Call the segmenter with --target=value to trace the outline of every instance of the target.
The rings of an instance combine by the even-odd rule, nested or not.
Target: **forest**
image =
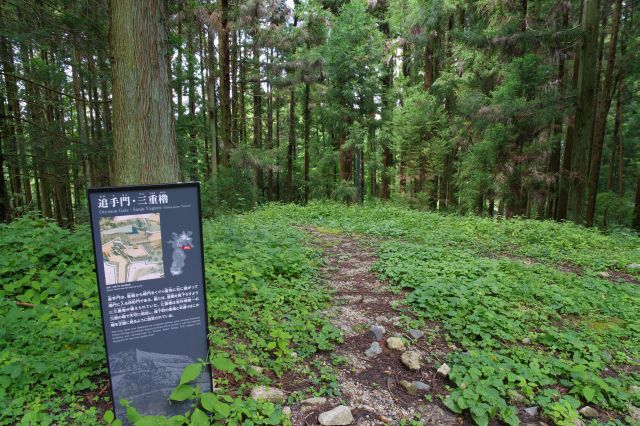
[[[638,1],[623,0],[1,0],[0,15],[0,425],[384,425],[640,426],[640,74]],[[134,349],[129,353],[158,384],[154,410],[138,404],[149,393],[132,375],[130,359],[109,354],[104,293],[165,284],[197,263],[201,252],[203,357],[185,364],[184,349],[167,337],[163,354]],[[89,202],[93,193],[139,188],[146,183],[197,190],[197,201],[187,206],[202,229],[169,229],[169,216],[182,227],[188,210],[155,210],[149,214],[109,211],[98,217]],[[114,397],[124,380],[135,399]]]
[[[163,25],[140,32],[130,22],[139,10],[102,1],[10,1],[1,5],[1,134],[0,215],[7,221],[36,211],[66,227],[86,220],[85,188],[130,182],[203,181],[208,215],[246,210],[270,201],[305,203],[315,198],[358,202],[375,199],[392,200],[423,210],[559,220],[600,227],[640,227],[640,165],[638,115],[638,22],[635,2],[613,0],[493,1],[438,0],[304,1],[161,1],[153,12]],[[136,73],[117,69],[118,61],[130,61],[141,69],[151,66],[157,79],[138,85]],[[159,42],[153,58],[143,60],[136,55]]]

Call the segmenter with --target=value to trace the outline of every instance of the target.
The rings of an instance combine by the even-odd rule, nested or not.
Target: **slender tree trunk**
[[[611,102],[612,94],[611,87],[617,47],[617,43],[620,24],[622,4],[622,0],[616,0],[612,25],[607,65],[602,92],[598,106],[593,135],[593,153],[591,161],[589,177],[589,189],[586,219],[586,225],[590,227],[594,224],[601,161],[606,121]]]
[[[231,146],[231,112],[230,89],[229,26],[228,20],[229,10],[229,4],[228,0],[220,0],[219,4],[221,19],[221,27],[219,33],[219,56],[221,72],[220,77],[221,140],[220,150],[221,164],[225,167],[229,165],[229,157]]]
[[[204,127],[208,122],[208,104],[210,94],[207,89],[207,80],[205,70],[207,61],[206,30],[204,31],[198,30],[199,57],[200,79],[201,105],[202,123]],[[211,175],[211,171],[210,152],[211,154],[210,142],[211,128],[209,127],[208,132],[206,129],[203,133],[204,145],[204,153],[203,157],[205,165],[205,178],[208,179]]]
[[[293,84],[290,89],[289,116],[289,142],[287,152],[287,166],[286,189],[286,201],[293,201],[293,188],[292,184],[293,178],[293,167],[295,151],[296,137],[295,114],[295,87]]]
[[[164,0],[144,2],[131,2],[127,0],[111,0],[110,11],[110,42],[112,58],[113,106],[114,184],[160,183],[176,181],[180,178],[175,138],[174,121],[171,111],[170,80],[168,75],[167,36],[165,28],[166,16],[166,4]]]
[[[253,58],[253,70],[255,81],[253,84],[253,145],[255,149],[262,149],[262,102],[261,81],[260,52],[258,45],[257,32],[254,32],[252,41],[253,45],[253,50],[252,54]],[[263,169],[260,165],[256,165],[255,172],[256,185],[258,192],[262,195],[262,199],[264,199]]]
[[[193,23],[189,22],[187,26],[187,62],[188,84],[188,98],[189,120],[189,145],[190,149],[189,164],[190,165],[188,173],[192,181],[198,181],[198,161],[199,157],[198,153],[197,138],[196,99],[195,87],[196,83],[195,74],[195,48],[193,27]]]
[[[640,232],[640,174],[637,180],[636,188],[635,201],[633,217],[632,226],[636,231]]]
[[[304,144],[304,199],[305,205],[308,201],[310,188],[309,187],[309,177],[310,159],[309,152],[310,136],[311,122],[310,99],[310,83],[306,81],[305,85],[303,103],[303,114],[304,128],[303,132]]]
[[[211,142],[211,157],[208,161],[210,164],[211,175],[216,176],[218,169],[218,143],[216,93],[216,84],[217,68],[214,44],[214,35],[213,28],[209,28],[207,40],[208,56],[208,82],[207,86],[208,92],[207,102],[208,122],[210,130]]]
[[[618,148],[618,140],[622,143],[621,115],[622,113],[621,97],[622,89],[622,81],[619,81],[619,84],[616,97],[616,107],[614,127],[614,131],[612,141],[612,145],[609,166],[609,172],[607,182],[607,191],[613,191],[614,175],[616,167],[616,159]]]

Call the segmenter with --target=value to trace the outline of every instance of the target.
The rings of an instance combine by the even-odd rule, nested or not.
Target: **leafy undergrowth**
[[[631,234],[606,235],[571,224],[519,220],[505,221],[415,212],[392,207],[342,208],[325,204],[315,204],[300,210],[286,206],[262,214],[289,215],[293,220],[389,238],[379,251],[378,273],[396,287],[410,290],[405,301],[418,317],[443,323],[450,339],[461,349],[451,354],[448,361],[452,367],[450,378],[455,385],[444,404],[459,414],[468,409],[477,424],[487,424],[490,418],[497,418],[509,424],[518,424],[517,409],[537,404],[546,418],[559,425],[572,425],[579,416],[577,409],[588,403],[600,411],[600,420],[624,424],[632,421],[628,415],[629,405],[640,405],[640,298],[640,286],[629,282],[610,282],[598,276],[597,271],[621,270],[633,277],[639,272],[626,266],[640,260],[640,238]],[[580,267],[581,275],[556,269],[555,264],[567,264]],[[505,253],[528,257],[527,262],[499,256]]]
[[[188,384],[195,373],[185,371],[184,382],[174,393],[174,399],[195,399],[200,407],[188,414],[191,422],[274,424],[286,422],[281,406],[248,399],[249,387],[278,380],[304,358],[319,350],[327,350],[341,337],[318,313],[330,297],[315,285],[317,253],[305,247],[303,234],[293,225],[306,224],[383,237],[375,270],[395,287],[407,290],[406,302],[418,318],[440,322],[459,350],[449,355],[451,387],[446,403],[453,411],[469,411],[479,425],[494,417],[515,425],[519,408],[537,404],[546,421],[569,426],[579,417],[577,409],[587,403],[598,410],[602,422],[629,424],[629,405],[640,406],[640,357],[640,285],[631,282],[640,278],[640,271],[627,266],[640,261],[640,238],[631,234],[618,233],[606,235],[571,224],[517,220],[506,221],[411,211],[391,206],[348,207],[332,203],[313,203],[306,207],[271,205],[245,215],[205,222],[204,230],[212,363],[217,387],[216,393],[199,394]],[[89,231],[85,226],[71,232],[42,221],[25,219],[0,227],[0,317],[0,424],[98,423],[108,399],[100,394],[106,373]],[[623,272],[619,281],[602,279],[600,271]],[[156,425],[170,420],[155,418],[144,420]],[[181,424],[185,419],[177,417],[170,422]]]
[[[0,424],[100,423],[102,415],[99,408],[108,406],[108,396],[100,396],[106,370],[90,234],[86,226],[72,232],[40,220],[23,219],[0,227],[0,249],[4,254],[0,259],[0,315],[3,319],[0,335]],[[297,359],[304,358],[318,350],[330,349],[340,333],[316,313],[327,303],[329,295],[313,286],[317,254],[301,244],[302,234],[283,221],[262,222],[258,216],[247,215],[205,222],[204,229],[211,349],[210,361],[213,367],[218,391],[212,400],[212,394],[204,397],[215,418],[250,420],[256,424],[278,424],[283,421],[282,407],[247,399],[247,388],[253,384],[265,383],[291,369]],[[186,386],[174,397],[184,400],[194,396]],[[260,366],[270,374],[260,374],[251,366]]]

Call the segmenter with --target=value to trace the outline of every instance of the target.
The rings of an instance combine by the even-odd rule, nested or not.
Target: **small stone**
[[[365,351],[365,355],[369,357],[374,357],[379,354],[382,353],[382,348],[381,348],[379,343],[377,342],[373,342],[370,347],[370,348]]]
[[[385,322],[389,322],[389,320],[386,316],[380,315],[378,316],[376,316],[375,319],[378,323]]]
[[[252,365],[253,366],[249,366],[258,374],[263,374],[264,370],[263,367]]]
[[[267,402],[278,403],[283,403],[285,399],[285,392],[279,389],[266,386],[257,386],[252,389],[251,394],[251,398],[257,400],[263,400]]]
[[[298,356],[297,352],[293,351],[294,352],[291,352],[290,356],[293,358],[297,358]]]
[[[628,267],[626,268],[631,269],[640,269],[640,264],[636,263],[632,263],[626,266]]]
[[[325,404],[327,402],[327,398],[323,397],[312,397],[301,401],[302,406],[303,405],[308,406],[317,406]]]
[[[629,408],[629,413],[631,417],[634,422],[639,422],[640,424],[640,408],[630,405]]]
[[[522,339],[522,343],[525,344],[530,344],[531,341],[530,338],[526,337],[527,338]]]
[[[533,406],[531,407],[525,408],[524,410],[527,415],[531,417],[536,417],[538,414],[538,408],[537,406]]]
[[[516,391],[510,391],[509,394],[511,403],[516,405],[523,404],[527,402],[527,399],[523,395]]]
[[[287,406],[285,406],[284,408],[283,406],[282,412],[283,416],[288,417],[290,417],[292,413],[291,408]]]
[[[402,363],[408,368],[412,370],[419,370],[421,367],[421,357],[419,353],[415,351],[407,351],[402,354],[401,359]]]
[[[598,416],[598,412],[593,408],[589,406],[585,406],[579,410],[579,413],[583,416],[587,418],[595,418]]]
[[[599,272],[598,275],[602,278],[610,278],[611,274],[605,271],[601,272]]]
[[[640,393],[640,386],[632,385],[629,388],[629,392],[632,393]]]
[[[380,341],[385,332],[385,327],[378,325],[372,325],[369,331],[369,336],[375,341]]]
[[[424,336],[424,333],[422,331],[415,329],[412,329],[408,330],[408,332],[411,337],[416,340],[419,339]]]
[[[573,426],[585,426],[585,423],[580,419],[575,419],[573,423]]]
[[[392,377],[387,377],[386,380],[387,387],[390,389],[390,388],[394,387],[396,383],[394,378]]]
[[[437,373],[446,378],[451,370],[451,369],[446,363],[444,363],[437,369]]]
[[[419,381],[413,381],[412,383],[416,388],[419,391],[425,392],[425,393],[430,391],[431,387],[427,384],[423,382]]]
[[[404,380],[400,380],[399,383],[405,390],[408,394],[412,395],[416,395],[417,393],[417,387],[411,382]]]
[[[400,338],[396,337],[391,337],[387,339],[387,348],[400,351],[404,351],[405,349],[404,343]]]
[[[348,406],[340,405],[329,411],[321,413],[318,418],[319,423],[324,426],[334,426],[349,425],[353,423],[354,419],[350,410]]]

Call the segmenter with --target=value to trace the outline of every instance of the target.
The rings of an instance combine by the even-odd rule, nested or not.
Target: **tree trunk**
[[[193,23],[188,21],[187,30],[187,62],[188,86],[189,132],[189,146],[190,150],[189,163],[190,167],[188,173],[192,181],[198,181],[198,163],[197,128],[196,108],[195,77],[195,49],[193,27]]]
[[[286,201],[293,201],[293,188],[292,184],[293,176],[293,166],[295,151],[296,137],[295,114],[295,88],[293,85],[290,89],[289,118],[289,142],[287,152],[287,166],[286,189]]]
[[[576,177],[575,188],[575,221],[581,223],[583,217],[586,179],[588,169],[587,158],[592,138],[592,124],[595,118],[594,103],[596,80],[595,70],[597,59],[597,46],[599,27],[599,15],[598,0],[584,0],[582,27],[584,31],[580,51],[580,65],[578,81],[578,97],[575,124],[575,142],[574,150],[573,173]]]
[[[253,45],[253,70],[255,81],[253,85],[253,145],[255,149],[262,149],[262,102],[261,83],[260,50],[257,41],[257,32],[254,32],[252,41]],[[256,187],[259,194],[262,194],[262,198],[264,198],[264,194],[263,171],[261,165],[256,165],[255,171]]]
[[[112,58],[113,108],[114,181],[115,185],[130,184],[173,182],[179,180],[179,169],[175,138],[174,120],[171,111],[170,81],[168,73],[167,36],[165,28],[166,16],[166,4],[164,0],[141,2],[131,2],[127,0],[112,0],[110,11],[110,42]]]
[[[311,122],[310,99],[310,83],[306,81],[305,85],[303,103],[303,110],[304,132],[303,136],[304,140],[304,199],[305,205],[308,201],[309,195],[309,177],[310,159],[309,152],[310,136]]]
[[[208,161],[210,164],[211,175],[216,176],[218,169],[218,143],[217,120],[216,93],[216,84],[217,68],[214,44],[214,35],[213,28],[210,27],[208,33],[207,41],[208,57],[208,82],[207,86],[208,94],[207,100],[208,122],[210,130],[211,142],[211,157]]]
[[[595,212],[597,197],[602,152],[606,122],[611,102],[612,94],[611,87],[617,47],[617,42],[620,24],[622,0],[616,0],[614,14],[612,23],[608,57],[602,93],[598,106],[597,114],[593,134],[593,154],[591,160],[589,179],[589,187],[588,202],[586,218],[586,225],[590,227],[594,225]]]
[[[622,85],[622,81],[619,81],[619,84],[616,97],[616,107],[614,127],[614,131],[612,141],[612,145],[609,166],[609,172],[607,182],[607,191],[613,191],[614,172],[616,167],[616,159],[618,148],[618,139],[622,144],[622,133],[621,122],[622,114],[621,95],[623,86]]]
[[[229,156],[231,145],[231,111],[230,90],[229,25],[228,21],[229,9],[229,4],[228,0],[219,0],[221,19],[219,37],[219,58],[221,71],[220,78],[221,139],[220,151],[221,163],[225,167],[229,165]]]
[[[635,202],[633,217],[632,226],[636,231],[640,232],[640,176],[638,176],[636,187]]]

